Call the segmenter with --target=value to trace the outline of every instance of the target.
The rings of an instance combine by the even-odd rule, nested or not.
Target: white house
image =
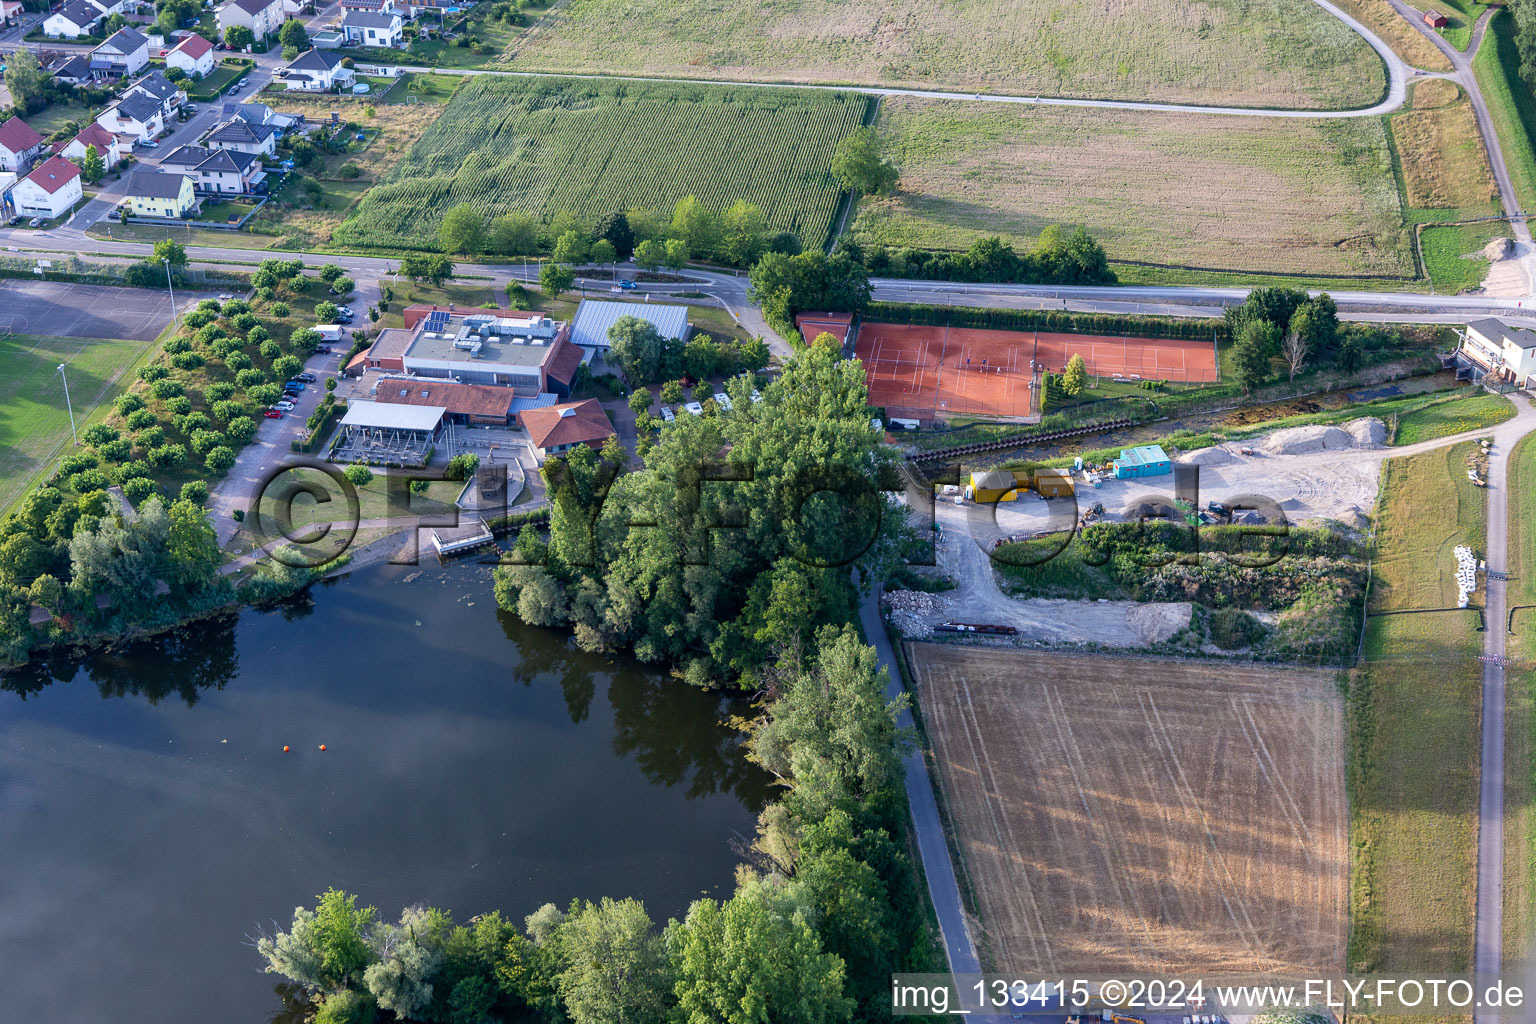
[[[213,43],[202,36],[195,33],[182,39],[180,43],[168,52],[165,59],[167,68],[180,68],[189,75],[198,78],[206,76],[214,70],[217,62]]]
[[[57,154],[45,161],[14,186],[12,195],[18,215],[31,217],[56,218],[64,214],[83,198],[81,172],[77,166]]]
[[[341,65],[344,58],[338,53],[311,48],[279,70],[276,77],[283,81],[288,91],[328,92],[350,87],[355,77],[353,69]]]
[[[148,65],[148,40],[144,35],[129,27],[123,27],[91,51],[90,62],[93,73],[123,76],[136,74]]]
[[[20,118],[13,116],[0,125],[0,171],[24,172],[40,152],[44,143],[43,138]]]
[[[48,69],[56,81],[72,85],[81,85],[93,80],[88,56],[81,54],[74,54],[55,59],[50,65]]]
[[[404,45],[402,16],[392,11],[388,12],[357,11],[347,10],[344,15],[342,29],[345,41],[350,44],[378,47],[398,48]]]
[[[263,182],[266,176],[261,160],[250,154],[232,150],[217,150],[194,146],[182,146],[162,159],[162,168],[190,176],[198,191],[225,194],[248,194]]]
[[[169,120],[188,97],[184,90],[164,77],[162,73],[157,70],[143,77],[123,92],[122,96],[145,96],[159,104],[163,119]]]
[[[1536,331],[1527,328],[1510,326],[1496,318],[1486,318],[1469,322],[1459,350],[1459,355],[1495,377],[1522,389],[1536,384]]]
[[[236,116],[216,126],[202,141],[210,148],[232,150],[256,156],[275,157],[278,132],[274,126],[267,124],[252,124]]]
[[[122,140],[118,136],[96,124],[92,124],[84,129],[72,139],[67,142],[55,145],[55,153],[78,164],[84,160],[88,148],[94,146],[103,161],[104,168],[110,171],[121,159],[131,142]]]
[[[50,15],[44,20],[43,27],[44,34],[51,38],[62,38],[75,39],[88,34],[91,28],[105,15],[103,10],[87,0],[71,0],[58,11]]]
[[[98,116],[96,123],[107,130],[115,133],[134,136],[139,141],[149,140],[163,131],[165,127],[161,104],[150,97],[140,94],[125,96]]]
[[[293,114],[278,113],[264,103],[242,103],[234,105],[233,112],[234,116],[253,125],[269,125],[281,133],[303,123],[304,117],[303,113]]]
[[[340,5],[344,13],[353,11],[383,13],[393,12],[396,8],[393,0],[342,0]]]
[[[221,39],[229,27],[238,25],[250,28],[258,40],[275,34],[285,19],[282,0],[231,0],[217,9],[216,20]]]

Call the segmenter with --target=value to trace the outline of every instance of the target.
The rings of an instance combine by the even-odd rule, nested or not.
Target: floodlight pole
[[[63,381],[64,392],[75,446],[79,445],[78,435],[76,431],[76,427],[75,420],[73,416],[72,407],[67,386],[67,376],[65,372],[65,364],[59,364],[57,369],[60,374]]]
[[[165,266],[167,277],[167,282],[173,313],[173,324],[179,332],[179,318],[177,308],[175,304],[173,284],[169,259],[163,257],[162,261]]]

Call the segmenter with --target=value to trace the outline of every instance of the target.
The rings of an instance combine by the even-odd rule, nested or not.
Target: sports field
[[[741,199],[760,207],[770,230],[796,231],[808,247],[820,246],[827,236],[841,193],[829,170],[836,143],[861,124],[870,101],[866,96],[841,92],[478,75],[460,87],[437,120],[331,235],[337,242],[350,245],[436,248],[440,218],[454,204],[469,203],[488,219],[516,209],[547,218],[567,210],[590,222],[605,214],[640,206],[669,217],[678,200],[691,195],[715,212]]]
[[[70,442],[70,428],[59,364],[65,364],[71,400],[77,424],[83,429],[93,410],[110,397],[123,372],[151,343],[139,340],[103,340],[52,336],[11,334],[0,337],[0,514],[20,497],[30,480]]]
[[[1061,0],[958,0],[938,5],[909,0],[759,0],[726,4],[704,0],[572,0],[554,5],[535,27],[512,45],[503,61],[518,70],[720,79],[940,87],[1029,95],[1056,95],[1271,107],[1343,108],[1367,106],[1381,98],[1386,81],[1382,64],[1360,36],[1309,0],[1203,0],[1198,5],[1169,0],[1120,0],[1111,4],[1084,4]]]
[[[871,404],[886,407],[888,415],[926,419],[957,415],[980,415],[1013,418],[1028,417],[1034,407],[1031,385],[1037,373],[1062,371],[1072,354],[1082,354],[1090,375],[1098,376],[1208,382],[1218,380],[1215,351],[1210,342],[928,326],[867,323],[858,328],[854,354],[864,363]]]
[[[1240,664],[1210,664],[909,644],[918,697],[961,860],[962,880],[976,903],[986,971],[1169,974],[1204,972],[1332,973],[1344,965],[1348,855],[1344,782],[1344,717],[1334,674]]]
[[[1104,245],[1110,259],[1219,270],[1413,278],[1415,267],[1383,118],[1312,120],[1023,106],[890,97],[882,101],[877,127],[902,175],[898,191],[891,199],[860,199],[851,234],[865,245],[961,250],[992,234],[1027,249],[1048,224],[1081,224]]]

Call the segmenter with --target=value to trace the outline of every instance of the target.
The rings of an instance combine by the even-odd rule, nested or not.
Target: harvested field
[[[903,172],[898,193],[888,200],[861,200],[851,233],[862,243],[964,250],[979,238],[998,234],[1017,246],[1029,247],[1048,223],[1083,224],[1105,247],[1111,259],[1235,271],[1414,277],[1410,232],[1406,231],[1382,118],[1312,121],[1171,113],[989,105],[899,97],[883,101],[878,129]]]
[[[949,415],[1028,416],[1032,408],[1031,380],[1037,371],[1061,372],[1072,354],[1083,355],[1090,375],[1207,382],[1218,380],[1214,345],[1202,341],[1007,331],[936,326],[868,323],[859,327],[854,353],[864,362],[871,403],[886,408],[889,415],[931,419]]]
[[[1408,206],[1418,209],[1449,208],[1460,210],[1465,217],[1492,214],[1497,191],[1470,103],[1455,84],[1444,80],[1429,80],[1415,86],[1412,95],[1412,109],[1391,117],[1391,127],[1402,170]]]
[[[1273,107],[1341,108],[1366,106],[1379,100],[1385,85],[1384,66],[1360,36],[1307,0],[1205,0],[1198,4],[1145,0],[1089,5],[1057,0],[961,0],[940,6],[908,0],[760,0],[726,5],[705,0],[571,0],[555,6],[505,57],[518,71],[597,72],[696,78],[945,87],[1019,94],[1061,95]]]
[[[921,708],[961,855],[962,877],[978,907],[985,969],[1001,972],[1331,972],[1343,968],[1347,925],[1343,710],[1332,673],[1156,660],[1041,654],[909,643]]]

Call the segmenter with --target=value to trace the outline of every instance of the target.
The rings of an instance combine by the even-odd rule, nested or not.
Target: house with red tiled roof
[[[18,117],[14,116],[0,124],[0,171],[23,173],[39,154],[44,144],[44,138]]]
[[[83,191],[80,168],[61,156],[54,155],[39,165],[13,187],[12,194],[18,215],[29,217],[57,218],[66,213],[83,198]]]
[[[92,124],[81,130],[72,140],[53,144],[53,152],[76,163],[82,162],[89,147],[94,146],[101,157],[106,170],[111,171],[132,145],[132,138],[122,138],[98,125]]]
[[[539,457],[546,458],[584,443],[597,448],[615,431],[605,411],[596,399],[588,399],[580,402],[561,404],[523,411],[521,420]]]
[[[167,68],[180,68],[189,75],[199,79],[213,72],[217,62],[213,44],[201,35],[194,33],[183,38],[179,44],[166,53],[165,60]]]

